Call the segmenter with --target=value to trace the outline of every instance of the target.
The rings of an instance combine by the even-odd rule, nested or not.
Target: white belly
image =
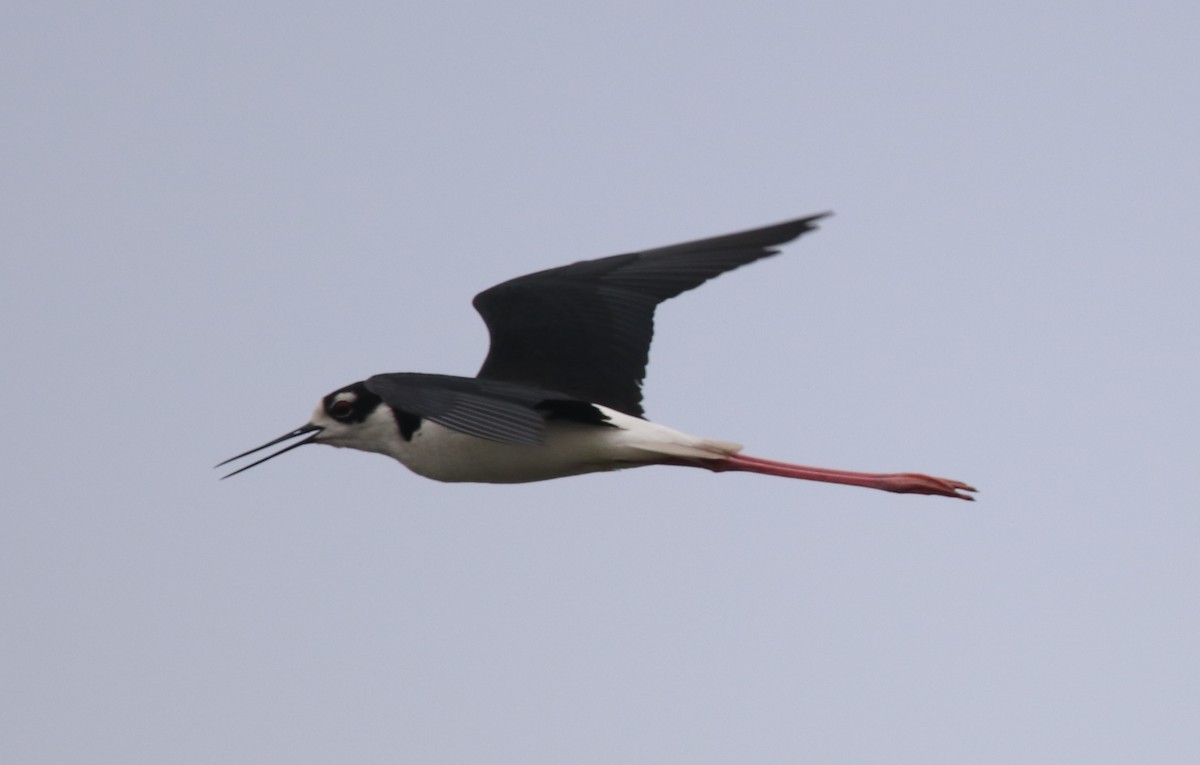
[[[613,427],[555,421],[548,422],[545,444],[533,446],[506,444],[466,435],[428,421],[423,422],[410,441],[393,441],[386,452],[419,475],[446,482],[516,483],[538,481],[592,472],[607,471],[658,463],[670,458],[720,459],[741,449],[739,445],[696,437],[602,407]]]

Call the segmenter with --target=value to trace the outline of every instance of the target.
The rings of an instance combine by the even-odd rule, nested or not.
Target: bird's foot
[[[970,501],[974,501],[974,497],[964,492],[977,492],[975,488],[963,482],[915,473],[898,473],[885,475],[878,488],[897,493],[911,493],[952,497]]]

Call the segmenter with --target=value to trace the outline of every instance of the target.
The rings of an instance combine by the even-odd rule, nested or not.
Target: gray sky
[[[0,761],[16,763],[1126,763],[1200,760],[1200,669],[1197,302],[1200,99],[1195,60],[1200,8],[1194,3],[1020,3],[906,3],[314,4],[23,4],[8,8],[0,33],[4,171],[0,176],[0,400],[4,401],[0,494]],[[750,454],[854,470],[918,470],[969,481],[983,490],[976,504],[750,476],[661,468],[502,487],[434,484],[379,456],[309,447],[224,483],[210,465],[304,423],[320,395],[379,371],[475,372],[487,339],[469,298],[502,279],[570,261],[723,233],[828,209],[838,215],[785,252],[662,306],[645,394],[648,414],[682,430],[745,443]]]

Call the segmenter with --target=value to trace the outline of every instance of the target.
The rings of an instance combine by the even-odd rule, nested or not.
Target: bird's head
[[[228,478],[300,446],[313,443],[357,449],[371,452],[390,453],[393,442],[399,439],[396,421],[389,407],[361,381],[343,387],[323,397],[316,407],[308,423],[280,437],[217,464],[217,468],[281,443],[299,439],[280,450],[236,470],[223,477]]]

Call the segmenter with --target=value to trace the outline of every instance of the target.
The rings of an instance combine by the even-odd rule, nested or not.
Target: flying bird
[[[276,439],[220,463],[218,467],[295,438],[300,440],[224,476],[229,477],[305,444],[324,444],[389,455],[419,475],[445,482],[521,483],[652,465],[692,466],[717,472],[736,471],[866,487],[893,492],[938,495],[970,500],[974,489],[963,482],[914,473],[866,473],[804,466],[743,455],[740,444],[690,435],[645,419],[640,388],[645,374],[657,305],[728,271],[778,253],[778,247],[814,229],[824,213],[771,226],[649,250],[583,261],[511,279],[478,294],[472,303],[490,330],[490,350],[475,378],[413,372],[380,374],[333,391],[321,399],[308,423]]]

